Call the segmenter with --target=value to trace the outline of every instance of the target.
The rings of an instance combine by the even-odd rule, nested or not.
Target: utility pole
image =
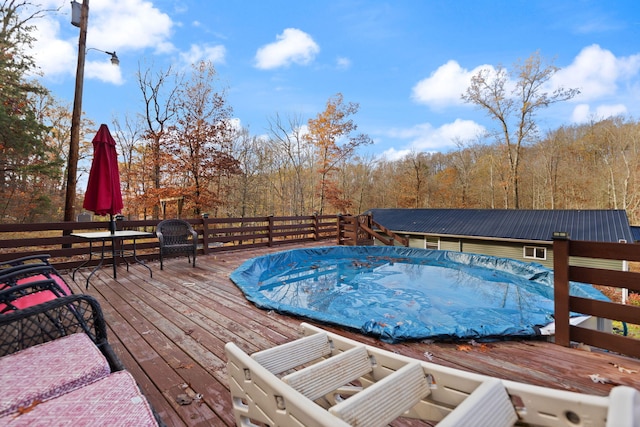
[[[86,41],[89,10],[89,0],[83,0],[81,5],[80,28],[78,47],[78,55],[73,109],[72,113],[71,132],[71,137],[68,157],[67,178],[64,217],[64,222],[75,221],[75,211],[77,171],[79,156],[79,147],[82,105],[84,70],[86,50]]]

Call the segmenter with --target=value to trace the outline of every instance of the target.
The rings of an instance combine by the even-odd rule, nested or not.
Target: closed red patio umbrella
[[[94,149],[94,153],[83,205],[84,208],[101,216],[110,214],[110,230],[113,234],[115,230],[115,224],[113,216],[122,212],[123,204],[121,191],[116,148],[116,144],[108,129],[107,125],[102,123],[92,142]]]

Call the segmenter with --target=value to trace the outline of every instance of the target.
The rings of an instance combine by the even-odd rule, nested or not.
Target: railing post
[[[554,273],[554,309],[555,331],[555,343],[566,347],[570,347],[570,326],[569,319],[570,315],[569,302],[569,250],[570,242],[568,233],[564,232],[553,232],[553,239]]]
[[[273,240],[274,220],[274,215],[270,215],[268,218],[268,246],[271,247],[273,246]]]
[[[343,233],[343,229],[342,214],[338,214],[337,217],[337,245],[341,245],[341,237]]]
[[[209,240],[208,221],[209,215],[208,213],[204,213],[201,215],[203,227],[203,252],[204,254],[208,254],[209,250]]]
[[[320,232],[319,227],[319,223],[318,214],[316,213],[313,214],[314,218],[314,241],[318,241],[319,239]]]

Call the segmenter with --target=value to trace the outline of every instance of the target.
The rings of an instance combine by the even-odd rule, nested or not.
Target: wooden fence
[[[396,234],[382,225],[374,221],[371,215],[345,216],[338,216],[338,244],[347,246],[366,245],[370,245],[374,244],[374,238],[386,245],[391,246],[398,244],[406,247],[409,246],[409,239]]]
[[[555,343],[568,347],[572,341],[597,347],[640,358],[640,340],[601,331],[570,325],[569,321],[570,313],[574,312],[592,316],[634,324],[640,324],[640,307],[573,296],[569,296],[569,282],[573,281],[624,289],[640,293],[640,273],[577,266],[571,264],[571,258],[576,257],[633,261],[640,261],[640,246],[635,244],[591,242],[570,240],[566,233],[554,233],[554,263]]]
[[[570,264],[573,257],[622,260],[640,262],[640,246],[631,244],[573,241],[562,233],[554,233],[554,287],[556,332],[555,340],[558,345],[569,346],[571,342],[578,342],[640,358],[640,340],[577,326],[570,325],[569,318],[572,312],[634,324],[640,324],[640,307],[577,297],[569,295],[569,282],[574,281],[619,288],[640,292],[640,273],[584,267]],[[205,254],[221,251],[277,246],[284,244],[326,240],[334,244],[371,244],[371,233],[360,234],[363,229],[373,229],[374,223],[361,223],[362,217],[324,215],[314,216],[232,218],[201,218],[188,220],[198,232],[199,253]],[[32,224],[0,224],[0,262],[28,255],[48,253],[57,269],[65,270],[77,267],[88,259],[89,248],[87,241],[69,235],[74,232],[107,231],[109,223],[102,221],[88,222],[67,222]],[[139,258],[145,260],[154,260],[159,258],[157,238],[137,239],[136,246]],[[153,231],[160,220],[129,221],[117,221],[117,230]],[[391,245],[398,241],[405,246],[408,242],[399,236],[389,238]],[[134,244],[130,241],[124,241],[121,249],[130,250]]]
[[[321,216],[262,217],[240,218],[209,218],[187,219],[198,232],[199,253],[207,254],[213,252],[252,248],[310,241],[329,240],[337,241],[337,217],[332,215]],[[104,221],[68,222],[25,224],[0,224],[0,262],[32,254],[49,254],[56,268],[64,270],[76,267],[88,259],[89,247],[87,241],[69,235],[75,232],[107,231],[109,223]],[[159,259],[158,238],[137,239],[136,247],[139,258],[145,260]],[[154,232],[159,220],[149,220],[135,221],[123,220],[116,222],[118,230],[134,230]],[[121,249],[130,250],[134,244],[130,241],[124,241]],[[97,260],[88,265],[96,264]]]

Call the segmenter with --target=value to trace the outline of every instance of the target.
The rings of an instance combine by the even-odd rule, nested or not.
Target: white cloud
[[[398,150],[392,148],[390,149],[386,150],[378,157],[387,161],[396,161],[401,159],[405,157],[411,153],[411,149]]]
[[[293,63],[301,65],[305,65],[311,62],[320,50],[319,46],[310,35],[298,29],[292,28],[286,28],[281,35],[277,35],[277,41],[266,45],[258,49],[255,57],[256,63],[256,67],[262,69],[271,69],[289,65]]]
[[[190,51],[181,53],[180,55],[182,62],[186,65],[190,65],[198,62],[202,60],[209,61],[215,65],[225,63],[226,48],[222,45],[208,46],[207,45],[201,46],[191,44]]]
[[[92,17],[89,21],[89,28],[87,32],[87,46],[101,47],[96,44],[104,45],[103,50],[117,50],[123,48],[133,50],[153,47],[158,52],[166,53],[174,49],[173,45],[167,41],[172,31],[173,22],[169,16],[158,9],[151,2],[142,0],[133,0],[116,2],[104,0],[99,0],[91,2],[91,11]]]
[[[38,23],[34,32],[35,36],[38,40],[35,44],[33,53],[40,71],[49,77],[64,75],[74,75],[77,62],[77,40],[74,47],[73,44],[58,38],[58,34],[60,30],[60,24],[58,21],[42,19]]]
[[[579,104],[574,109],[570,120],[574,123],[585,123],[594,120],[601,120],[618,116],[624,116],[628,114],[627,108],[624,104],[604,105],[598,106],[593,112],[588,104]]]
[[[115,66],[110,62],[110,58],[105,54],[105,58],[99,61],[87,61],[85,64],[85,68],[84,77],[87,79],[94,78],[101,81],[118,85],[120,85],[124,83],[121,72],[121,68],[119,66]]]
[[[592,45],[582,49],[570,65],[558,71],[553,78],[553,83],[555,87],[561,86],[567,88],[578,88],[582,92],[574,99],[580,102],[590,101],[615,95],[621,83],[627,82],[631,78],[637,76],[640,71],[640,54],[618,58],[610,51],[602,48],[598,45]]]
[[[590,108],[588,104],[579,104],[574,108],[571,119],[575,123],[582,123],[587,122],[590,118]]]
[[[410,128],[398,129],[393,129],[387,132],[387,136],[393,139],[402,140],[407,140],[406,147],[401,149],[388,149],[383,155],[385,159],[395,159],[400,158],[410,152],[425,152],[446,151],[456,147],[456,141],[467,141],[474,140],[480,135],[485,133],[485,128],[473,121],[469,120],[456,119],[454,122],[448,123],[436,128],[428,123],[424,123],[416,125]]]
[[[470,71],[463,68],[454,60],[450,60],[446,64],[442,65],[428,77],[418,82],[412,89],[412,97],[416,102],[438,108],[448,106],[456,106],[464,104],[461,98],[461,96],[469,86],[472,77],[482,69],[489,69],[493,70],[493,67],[486,65],[479,66]]]
[[[153,48],[156,52],[165,53],[174,51],[175,47],[168,41],[172,31],[173,24],[170,17],[155,7],[151,2],[143,0],[130,0],[126,2],[113,2],[106,0],[92,0],[90,8],[86,47],[118,53]],[[79,30],[71,25],[71,7],[67,11],[63,7],[61,15],[51,14],[37,20],[34,34],[36,41],[33,46],[32,55],[46,79],[55,80],[63,76],[74,76],[76,68]],[[85,70],[85,78],[93,77],[117,84],[122,82],[120,71],[111,67],[107,57],[103,53],[87,50]],[[50,1],[43,6],[60,6],[59,1]]]
[[[351,66],[351,61],[349,58],[343,57],[338,57],[336,60],[337,68],[341,70],[345,70],[350,68]]]

